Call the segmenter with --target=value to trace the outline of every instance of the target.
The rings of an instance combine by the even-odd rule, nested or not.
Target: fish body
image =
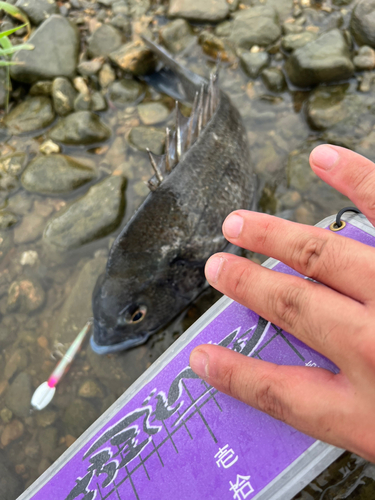
[[[184,73],[184,69],[177,67],[177,72],[183,73],[189,83],[187,96],[191,98],[193,90],[196,94],[192,115],[188,121],[176,110],[176,130],[172,136],[167,132],[166,156],[160,157],[151,156],[156,172],[150,183],[151,192],[118,236],[111,249],[104,275],[98,279],[93,295],[94,333],[90,343],[94,351],[101,354],[127,349],[144,342],[186,307],[205,288],[204,265],[210,255],[226,248],[228,243],[222,235],[221,226],[227,215],[234,209],[249,208],[253,205],[256,193],[256,182],[251,166],[246,132],[239,113],[225,93],[219,90],[213,80],[199,91],[200,77],[192,81],[189,74]]]

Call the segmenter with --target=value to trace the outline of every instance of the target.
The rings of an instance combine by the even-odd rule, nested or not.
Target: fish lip
[[[97,354],[102,355],[123,351],[142,344],[146,342],[150,335],[143,336],[139,339],[128,339],[124,341],[114,344],[106,346],[98,344],[95,340],[93,334],[90,338],[90,345],[93,351]]]

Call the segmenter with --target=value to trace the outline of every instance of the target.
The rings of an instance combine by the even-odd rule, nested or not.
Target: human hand
[[[241,210],[231,213],[223,224],[223,234],[233,244],[278,259],[302,274],[321,282],[316,283],[294,276],[274,272],[243,258],[223,253],[212,256],[207,262],[205,271],[208,282],[220,291],[290,333],[334,362],[341,369],[337,375],[320,368],[281,366],[248,357],[219,346],[203,345],[193,349],[190,358],[190,366],[198,375],[215,388],[279,419],[313,437],[354,452],[371,461],[375,461],[375,249],[327,230],[295,223],[264,214]],[[345,195],[375,224],[375,165],[367,159],[344,148],[323,145],[316,148],[310,156],[311,167],[319,177]]]

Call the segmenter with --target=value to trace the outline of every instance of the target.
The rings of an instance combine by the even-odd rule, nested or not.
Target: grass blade
[[[16,7],[15,6],[3,1],[0,1],[0,9],[2,9],[8,14],[26,24],[28,32],[28,37],[30,34],[30,24],[28,19],[26,15]]]
[[[0,50],[0,56],[5,56],[10,55],[21,50],[33,50],[34,48],[34,46],[30,44],[19,44],[21,45],[12,46],[11,48],[1,49]]]
[[[6,37],[7,37],[17,31],[27,26],[27,23],[26,23],[22,25],[17,27],[0,33],[0,39]]]
[[[22,64],[20,63],[8,61],[4,61],[0,60],[0,67],[4,67],[16,65]]]
[[[13,46],[11,42],[8,37],[4,37],[6,38],[0,39],[0,44],[3,49],[9,49],[13,47]]]

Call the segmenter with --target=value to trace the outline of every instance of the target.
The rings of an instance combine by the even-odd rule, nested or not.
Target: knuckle
[[[280,384],[273,378],[266,376],[258,382],[258,385],[255,390],[255,398],[257,406],[260,410],[279,420],[286,422],[288,419],[288,413],[287,406],[283,400],[282,393],[283,395],[283,390]]]
[[[305,274],[311,277],[317,276],[320,270],[327,258],[327,240],[325,240],[313,237],[302,243],[302,247],[299,243],[296,245],[294,262],[296,261],[300,270]]]
[[[363,204],[371,213],[375,213],[375,199],[373,189],[374,177],[373,175],[369,175],[367,170],[362,171],[361,169],[358,169],[355,176],[352,180],[353,191],[359,196]]]
[[[284,286],[278,285],[273,289],[269,295],[270,302],[269,309],[273,311],[275,315],[277,323],[281,326],[288,328],[293,328],[297,321],[300,315],[303,290],[296,286],[292,285]]]

